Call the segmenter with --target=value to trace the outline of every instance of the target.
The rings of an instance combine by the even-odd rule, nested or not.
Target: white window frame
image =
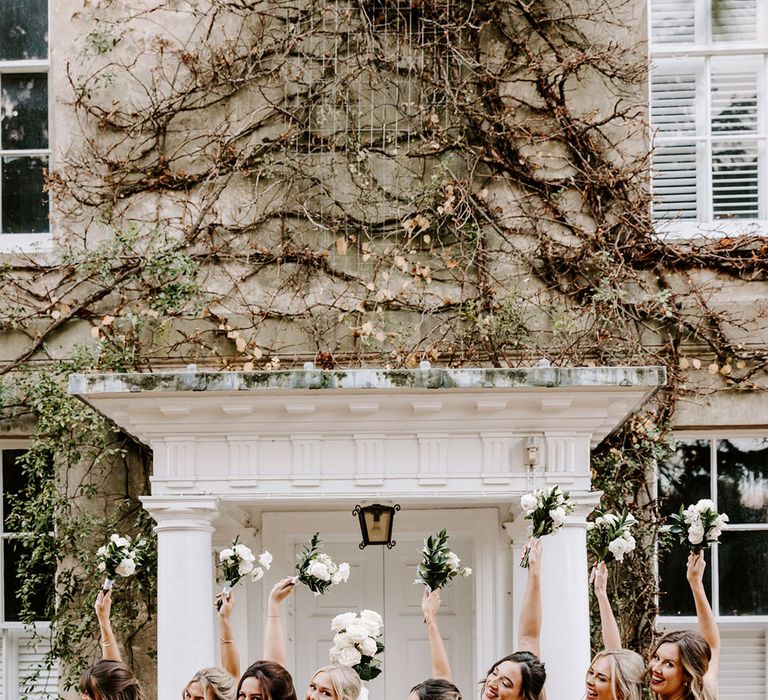
[[[768,2],[757,0],[757,38],[752,41],[710,41],[712,0],[695,0],[695,38],[694,42],[666,43],[654,43],[652,31],[652,0],[648,1],[648,30],[651,73],[670,75],[690,72],[693,67],[698,76],[696,94],[696,135],[684,139],[671,136],[657,136],[651,122],[651,141],[654,146],[670,141],[683,140],[695,142],[697,146],[696,170],[698,215],[696,220],[654,219],[655,229],[660,236],[668,238],[688,238],[703,235],[714,237],[748,234],[768,234]],[[711,160],[713,138],[710,133],[711,113],[710,66],[713,59],[722,62],[733,61],[735,66],[745,61],[761,63],[758,73],[758,135],[740,134],[732,140],[743,141],[757,140],[760,145],[758,152],[758,204],[760,215],[757,219],[713,219]],[[648,92],[649,116],[651,101],[651,82],[649,79]],[[716,136],[714,140],[725,140]]]
[[[731,430],[727,429],[692,431],[681,430],[672,432],[675,440],[708,440],[710,444],[710,497],[717,507],[717,455],[716,444],[717,440],[736,438],[768,438],[768,429]],[[719,607],[718,544],[712,544],[710,548],[710,562],[708,566],[711,576],[711,605],[718,623],[729,629],[768,629],[768,615],[720,615]],[[676,616],[658,614],[657,625],[667,629],[689,628],[697,625],[697,616]],[[723,530],[727,532],[750,531],[768,531],[768,523],[728,523]]]
[[[50,63],[51,51],[51,0],[48,0],[47,6],[48,26],[48,35],[47,58],[41,59],[4,61],[0,58],[0,76],[7,74],[32,73],[44,73],[47,77],[47,92],[48,102],[47,109],[48,131],[48,149],[3,150],[0,143],[0,158],[8,156],[44,156],[48,158],[48,169],[53,167],[53,155],[51,145],[53,133],[52,128],[52,115],[54,102],[52,92]],[[0,253],[7,252],[44,252],[52,249],[53,239],[51,212],[51,200],[49,196],[48,208],[49,216],[49,230],[43,233],[9,234],[0,233]]]
[[[29,627],[20,621],[5,621],[4,602],[5,565],[3,549],[0,549],[0,638],[2,638],[2,655],[0,662],[3,672],[0,681],[0,697],[9,700],[18,700],[22,689],[19,674],[19,658],[21,649],[29,634]],[[0,443],[0,458],[3,451],[10,450],[28,449],[29,445],[27,441],[21,440],[8,440],[2,439]],[[0,541],[4,542],[11,537],[4,532],[4,513],[2,501],[3,486],[2,479],[2,473],[0,473]],[[32,626],[34,630],[44,636],[50,629],[50,621],[38,621]],[[20,533],[12,533],[13,537]]]

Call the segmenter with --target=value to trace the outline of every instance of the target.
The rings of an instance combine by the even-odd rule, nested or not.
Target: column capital
[[[145,509],[156,522],[155,532],[160,532],[166,530],[204,530],[212,532],[214,529],[212,523],[219,516],[218,499],[214,498],[197,496],[181,497],[145,496],[140,499]]]

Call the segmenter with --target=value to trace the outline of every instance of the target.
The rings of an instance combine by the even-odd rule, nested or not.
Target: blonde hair
[[[334,691],[336,695],[336,700],[358,700],[361,690],[362,684],[359,676],[353,668],[337,665],[330,665],[319,668],[313,675],[313,680],[319,672],[325,672],[329,674]]]
[[[227,672],[219,668],[213,667],[207,667],[198,671],[188,683],[181,694],[183,699],[191,684],[196,682],[200,684],[204,695],[206,698],[209,688],[213,693],[214,700],[235,700],[236,696],[236,683],[234,678]]]
[[[611,671],[611,687],[612,695],[615,700],[643,700],[643,688],[645,673],[645,662],[641,655],[628,649],[620,649],[618,650],[604,650],[596,654],[591,663],[590,667],[601,658],[605,658],[609,660]]]
[[[685,700],[716,700],[716,696],[704,685],[704,677],[708,669],[711,656],[711,649],[709,644],[699,633],[689,630],[682,630],[667,633],[660,638],[653,649],[652,654],[653,656],[662,644],[675,644],[678,648],[681,664],[687,677],[685,695]]]

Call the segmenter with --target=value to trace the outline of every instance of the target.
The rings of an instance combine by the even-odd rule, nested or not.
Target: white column
[[[571,700],[583,693],[586,672],[590,661],[588,570],[586,542],[586,518],[599,500],[601,493],[591,493],[580,496],[570,495],[576,509],[559,531],[542,539],[542,627],[541,656],[547,671],[546,689],[548,700]],[[519,566],[519,558],[528,535],[521,515],[512,523],[504,523],[511,540],[515,561],[514,589],[513,596],[515,634],[517,630],[520,608],[527,575]]]
[[[212,522],[218,515],[216,499],[196,497],[169,497],[150,496],[141,498],[145,508],[157,523],[155,530],[158,539],[157,604],[158,611],[157,634],[158,698],[177,698],[193,674],[201,668],[214,665],[214,617],[211,613],[214,595],[212,557]]]

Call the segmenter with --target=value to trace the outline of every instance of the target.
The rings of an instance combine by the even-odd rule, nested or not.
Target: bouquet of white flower
[[[681,504],[679,513],[669,516],[672,522],[669,531],[678,536],[680,543],[688,543],[693,553],[698,553],[711,544],[717,542],[724,526],[729,520],[727,514],[718,514],[712,501],[708,499],[703,499],[684,509]]]
[[[106,577],[103,586],[103,590],[110,590],[117,576],[128,577],[134,574],[144,563],[147,554],[148,542],[142,538],[133,542],[129,536],[121,536],[117,534],[112,534],[108,543],[97,550],[97,567],[99,571],[105,573]]]
[[[329,652],[329,658],[332,664],[351,667],[356,671],[362,681],[369,681],[381,674],[381,661],[373,656],[384,651],[384,646],[378,639],[382,633],[383,622],[381,617],[377,612],[370,610],[364,610],[359,615],[354,612],[348,612],[337,615],[332,621],[331,630],[336,633],[333,640],[334,645]]]
[[[423,583],[430,591],[439,588],[445,588],[450,581],[458,575],[466,577],[472,574],[471,567],[462,567],[459,557],[448,548],[447,542],[448,536],[445,529],[426,539],[422,550],[423,560],[417,567],[418,576],[413,583],[418,584]]]
[[[595,556],[597,562],[609,562],[612,558],[619,562],[623,561],[624,555],[634,550],[636,545],[635,539],[630,532],[630,528],[637,523],[636,518],[626,511],[619,515],[614,513],[597,510],[597,516],[595,520],[587,524],[587,532],[588,548]]]
[[[550,490],[538,489],[521,497],[521,506],[525,514],[524,518],[532,521],[529,530],[530,536],[537,539],[555,532],[563,525],[566,515],[573,512],[574,506],[569,503],[569,493],[560,491],[559,487],[555,484]],[[529,550],[527,546],[519,566],[525,569],[528,565]]]
[[[234,539],[230,547],[223,549],[219,552],[219,565],[221,572],[221,578],[224,582],[224,593],[228,592],[234,586],[245,576],[250,574],[253,581],[259,581],[263,576],[265,571],[270,569],[273,557],[267,550],[258,556],[258,565],[255,563],[257,559],[250,548],[239,542],[239,534]]]
[[[309,545],[305,545],[302,551],[297,557],[298,561],[296,567],[298,575],[294,577],[294,582],[299,581],[305,584],[317,596],[325,593],[331,586],[348,581],[350,570],[349,564],[345,562],[337,564],[326,554],[319,551],[320,541],[318,531],[313,536]]]

